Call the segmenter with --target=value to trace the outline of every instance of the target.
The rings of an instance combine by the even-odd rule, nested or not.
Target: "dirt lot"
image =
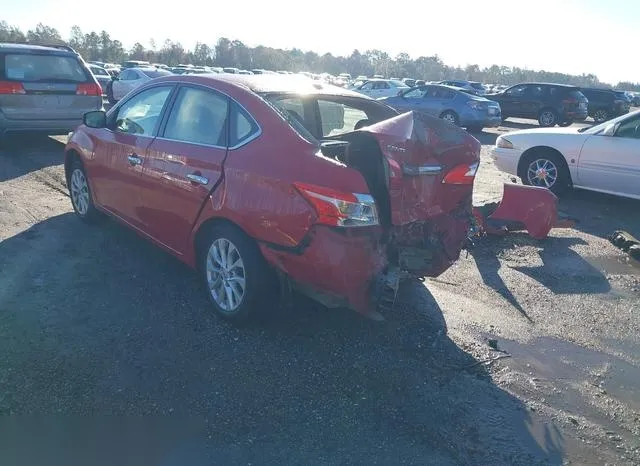
[[[62,144],[50,138],[18,139],[0,153],[0,414],[53,414],[55,439],[37,447],[0,434],[1,464],[51,464],[40,461],[74,451],[79,464],[98,464],[84,456],[96,451],[111,464],[151,464],[141,460],[130,463],[134,450],[156,460],[153,464],[438,464],[502,465],[561,464],[640,464],[640,269],[633,266],[605,238],[614,228],[640,234],[640,203],[592,193],[576,193],[561,202],[563,211],[580,219],[575,229],[559,230],[542,243],[521,234],[485,241],[440,278],[404,286],[394,312],[383,322],[371,322],[347,311],[328,311],[300,297],[292,310],[282,310],[259,324],[240,330],[222,323],[209,313],[192,271],[112,221],[90,228],[73,217],[63,180]],[[504,176],[494,169],[485,146],[476,190],[478,201],[500,198]],[[127,430],[115,423],[110,430],[100,430],[83,415],[161,415],[135,418]],[[76,446],[92,436],[126,443],[126,448],[106,448],[104,444],[68,447],[72,434]],[[484,144],[493,144],[497,133],[526,125],[523,121],[478,136]],[[497,339],[498,352],[487,343]],[[512,356],[487,363],[491,357]]]

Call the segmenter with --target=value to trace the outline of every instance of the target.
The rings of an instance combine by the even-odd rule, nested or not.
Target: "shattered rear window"
[[[302,137],[313,144],[320,145],[320,143],[304,125],[304,110],[302,100],[300,97],[294,95],[272,94],[260,94],[264,99],[280,116],[284,118],[295,131]]]

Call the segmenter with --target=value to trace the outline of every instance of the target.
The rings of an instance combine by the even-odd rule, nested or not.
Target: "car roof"
[[[0,51],[7,52],[45,52],[69,56],[75,56],[75,53],[69,50],[67,50],[53,46],[49,46],[30,44],[8,43],[4,42],[0,42]]]
[[[339,87],[319,82],[300,75],[261,74],[253,75],[229,74],[214,74],[202,74],[196,75],[202,79],[211,80],[211,84],[217,81],[224,81],[252,91],[256,93],[285,93],[308,94],[324,94],[371,99],[362,94]],[[181,76],[172,76],[163,79],[181,81]]]
[[[519,83],[508,87],[513,87],[521,85],[537,85],[552,86],[557,87],[572,88],[579,89],[579,87],[574,85],[563,84],[544,82],[522,82],[524,83]]]

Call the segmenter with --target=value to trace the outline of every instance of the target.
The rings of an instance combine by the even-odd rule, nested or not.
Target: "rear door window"
[[[124,103],[117,111],[115,126],[116,131],[132,134],[147,136],[153,136],[165,103],[172,90],[171,86],[165,86],[148,89],[137,94]]]
[[[231,122],[230,141],[229,146],[233,148],[243,144],[255,138],[259,134],[260,129],[254,118],[245,111],[241,106],[234,102],[232,106],[231,115]]]
[[[164,133],[165,138],[173,140],[212,146],[226,147],[226,133],[229,101],[225,96],[208,90],[184,87],[180,91],[168,119]]]
[[[5,79],[24,82],[82,83],[89,80],[88,74],[78,59],[72,56],[58,55],[16,54],[10,54],[4,55],[4,69]]]

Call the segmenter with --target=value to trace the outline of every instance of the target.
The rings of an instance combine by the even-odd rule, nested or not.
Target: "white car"
[[[640,200],[640,111],[636,111],[595,126],[583,128],[540,128],[512,132],[498,137],[490,155],[501,171],[520,177],[524,184],[545,187],[558,194],[570,187],[586,189]]]
[[[121,99],[135,88],[155,78],[174,74],[169,71],[152,67],[128,68],[121,71],[118,77],[110,85],[107,90],[107,95],[110,103],[113,104]]]
[[[376,99],[386,97],[393,97],[398,95],[402,91],[410,89],[411,88],[401,81],[396,80],[376,79],[370,79],[359,86],[352,89],[356,92],[363,94]]]

